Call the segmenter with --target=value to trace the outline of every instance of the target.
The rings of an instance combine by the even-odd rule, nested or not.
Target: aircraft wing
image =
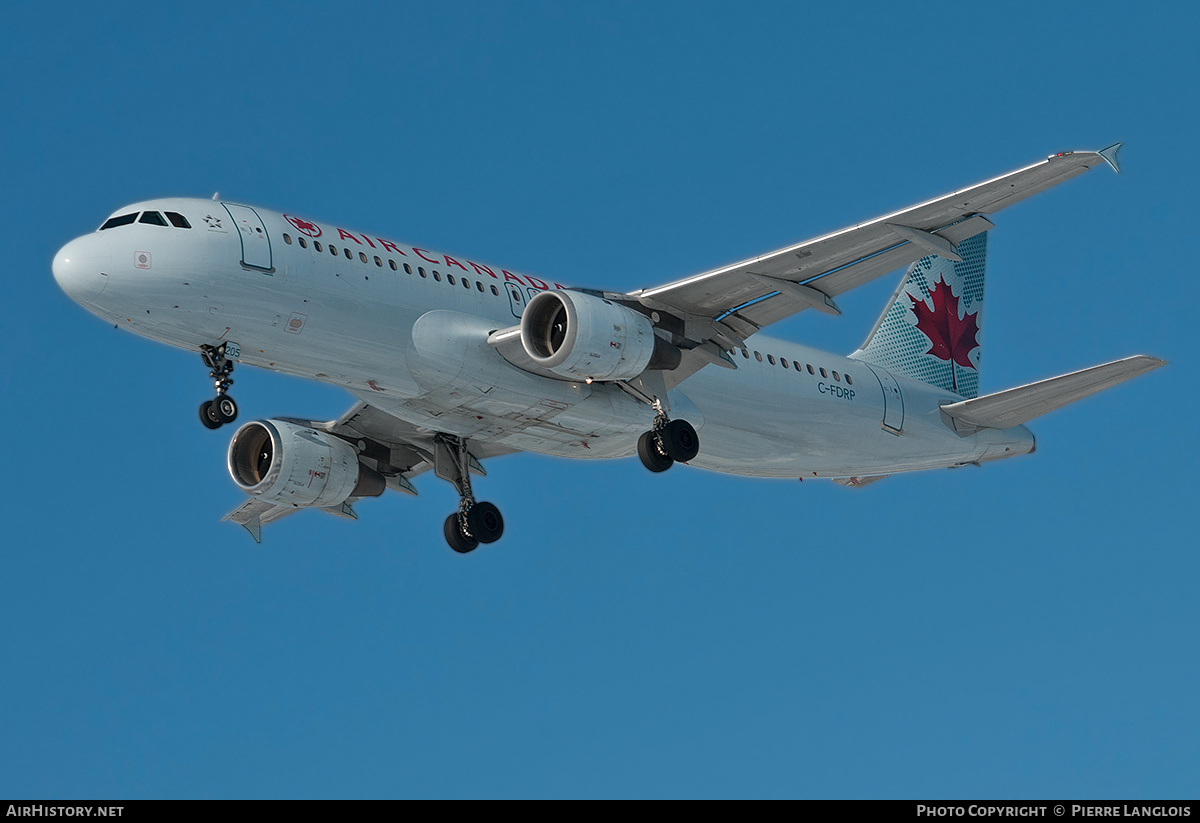
[[[294,418],[279,418],[285,421],[330,433],[354,445],[359,454],[360,462],[384,476],[388,488],[414,495],[418,493],[409,479],[437,466],[439,448],[435,440],[435,433],[407,423],[365,403],[358,403],[337,420],[326,422]],[[261,526],[302,509],[289,506],[278,506],[252,497],[224,518],[244,526],[257,542],[261,542]],[[480,475],[486,474],[479,460],[513,452],[513,449],[472,441],[470,445],[470,471]],[[334,515],[358,519],[351,505],[353,498],[340,506],[321,509]]]
[[[1040,162],[923,203],[842,230],[668,284],[631,293],[627,296],[647,307],[680,316],[699,356],[685,357],[684,376],[713,361],[714,355],[738,346],[763,327],[809,307],[833,314],[840,313],[832,298],[859,285],[932,253],[958,260],[954,245],[993,226],[986,216],[1106,162],[1119,172],[1116,156],[1120,143],[1098,152],[1085,151],[1057,154]]]

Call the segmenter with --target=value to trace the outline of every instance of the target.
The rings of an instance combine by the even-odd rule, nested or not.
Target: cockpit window
[[[138,214],[137,212],[109,218],[100,228],[100,230],[110,229],[111,228],[131,224],[136,220]]]
[[[149,224],[162,226],[166,226],[167,224],[162,215],[154,211],[148,211],[143,213],[138,223]]]
[[[181,228],[190,229],[191,225],[185,217],[179,213],[167,211],[165,213],[167,218],[173,226]]]

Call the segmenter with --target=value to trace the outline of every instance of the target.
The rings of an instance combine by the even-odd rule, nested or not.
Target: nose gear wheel
[[[216,395],[214,399],[201,404],[199,411],[201,421],[207,428],[215,429],[236,419],[238,410],[237,404],[226,392],[233,382],[231,376],[238,351],[236,344],[224,343],[219,346],[203,345],[199,349],[205,365],[209,367]]]

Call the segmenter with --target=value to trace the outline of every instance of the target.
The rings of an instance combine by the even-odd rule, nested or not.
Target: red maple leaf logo
[[[978,312],[966,314],[960,319],[959,314],[959,299],[953,294],[949,285],[940,279],[930,293],[934,308],[929,308],[925,301],[909,295],[912,310],[917,319],[917,328],[929,338],[932,347],[926,353],[973,370],[977,367],[969,359],[969,353],[978,347]]]
[[[321,229],[314,223],[302,219],[297,217],[289,216],[285,214],[284,217],[299,231],[311,237],[319,237],[322,233]]]

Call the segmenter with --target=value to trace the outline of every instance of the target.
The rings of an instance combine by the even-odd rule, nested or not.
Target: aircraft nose
[[[111,255],[104,254],[97,248],[93,238],[86,236],[69,242],[56,254],[52,264],[52,271],[57,282],[64,292],[74,300],[86,306],[94,305],[107,286],[111,267]]]

